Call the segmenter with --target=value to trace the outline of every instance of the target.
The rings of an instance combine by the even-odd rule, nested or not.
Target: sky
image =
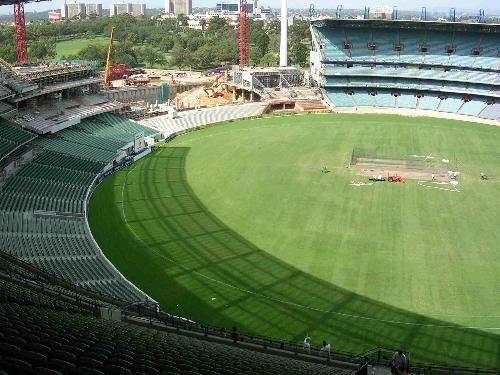
[[[348,0],[344,1],[340,0],[288,0],[288,8],[308,8],[311,3],[317,8],[335,8],[339,4],[343,4],[344,8],[356,9],[357,8],[361,9],[365,6],[397,6],[401,10],[419,10],[422,6],[426,6],[430,10],[445,10],[454,7],[457,9],[471,9],[473,10],[483,8],[487,15],[500,10],[500,5],[498,0],[471,0],[467,1],[461,0]],[[45,1],[38,3],[31,3],[26,6],[26,11],[44,11],[50,9],[59,9],[64,0],[57,0],[53,1]],[[146,2],[147,8],[160,8],[164,6],[164,0],[127,0],[127,2]],[[214,7],[217,0],[193,0],[193,7]],[[78,0],[78,2],[95,2],[102,3],[104,8],[108,8],[111,3],[126,2],[123,0]],[[259,0],[259,5],[270,6],[276,8],[280,8],[280,0]],[[0,14],[11,13],[11,6],[0,6]],[[76,0],[67,0],[67,2],[73,2]]]

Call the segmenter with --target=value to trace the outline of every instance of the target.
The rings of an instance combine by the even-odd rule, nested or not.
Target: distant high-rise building
[[[134,3],[130,4],[130,13],[134,16],[144,16],[146,12],[146,4],[144,3]]]
[[[94,3],[88,3],[86,4],[85,5],[86,9],[86,13],[87,17],[88,17],[92,15],[98,16],[102,16],[103,12],[102,9],[102,4]]]
[[[192,0],[170,0],[169,3],[169,13],[172,13],[176,15],[176,16],[182,14],[186,15],[190,15],[192,12]]]
[[[81,3],[73,3],[67,4],[65,3],[61,9],[61,14],[62,18],[67,19],[82,19],[86,17],[86,9],[85,4]]]
[[[240,4],[239,0],[219,0],[216,4],[216,8],[218,12],[235,13],[239,13]],[[247,6],[247,10],[249,14],[253,14],[254,12],[254,4],[248,2]]]
[[[143,3],[119,3],[115,4],[112,4],[110,8],[110,16],[114,16],[124,14],[130,14],[136,16],[144,16],[146,11],[146,5]]]
[[[48,14],[48,21],[51,22],[56,22],[61,20],[61,13],[56,11],[49,11]]]

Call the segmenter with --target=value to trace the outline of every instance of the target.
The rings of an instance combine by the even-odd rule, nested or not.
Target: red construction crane
[[[238,62],[240,66],[245,66],[249,65],[250,61],[250,23],[248,13],[247,0],[240,0],[239,24],[238,25]]]
[[[20,1],[13,2],[14,10],[14,22],[16,38],[16,49],[17,63],[20,64],[27,62],[28,58],[27,45],[26,30],[24,8],[24,3]]]

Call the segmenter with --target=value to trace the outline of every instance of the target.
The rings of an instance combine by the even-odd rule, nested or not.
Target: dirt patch
[[[405,179],[422,180],[432,181],[434,175],[434,181],[442,181],[449,182],[450,180],[447,170],[441,169],[424,170],[409,168],[404,165],[391,164],[389,165],[366,163],[358,163],[356,166],[360,175],[369,177],[380,175],[386,177],[390,175],[398,175],[404,177]]]

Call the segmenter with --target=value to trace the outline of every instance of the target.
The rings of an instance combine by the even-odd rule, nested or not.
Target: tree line
[[[58,23],[40,22],[33,22],[27,25],[28,49],[30,61],[44,61],[52,59],[56,56],[56,44],[58,40],[66,40],[78,36],[89,40],[88,44],[75,55],[64,55],[63,59],[97,61],[104,65],[108,47],[100,43],[92,42],[96,35],[109,36],[113,27],[115,28],[115,42],[113,46],[113,62],[117,64],[122,63],[132,67],[146,66],[151,67],[168,67],[202,69],[212,68],[226,64],[236,64],[238,44],[237,31],[224,18],[214,17],[208,22],[201,20],[202,30],[192,30],[187,27],[187,18],[183,16],[163,19],[159,18],[136,17],[127,14],[113,17],[93,17],[89,19],[66,21]],[[280,25],[278,19],[267,22],[250,20],[251,65],[273,66],[278,64]],[[292,65],[307,66],[310,46],[310,34],[307,22],[299,22],[289,27],[289,58]],[[3,42],[0,46],[0,57],[9,62],[15,62],[15,37],[13,26],[0,26],[0,37]]]

